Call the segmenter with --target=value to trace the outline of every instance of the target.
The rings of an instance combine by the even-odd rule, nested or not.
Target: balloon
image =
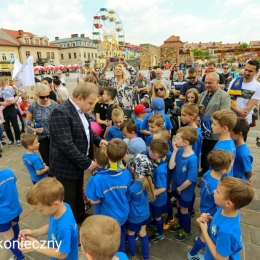
[[[90,125],[91,123],[91,127],[94,132],[98,135],[100,135],[102,132],[102,127],[96,122],[91,122]]]

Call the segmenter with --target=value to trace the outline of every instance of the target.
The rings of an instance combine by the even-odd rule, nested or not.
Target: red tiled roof
[[[41,44],[38,45],[34,44],[26,44],[18,39],[20,38],[20,37],[25,34],[29,36],[31,38],[35,36],[35,35],[29,32],[25,32],[21,30],[18,31],[13,30],[3,29],[6,33],[19,43],[20,45],[25,46],[42,47],[60,48],[54,44],[53,44],[49,42],[49,45],[45,45]],[[18,32],[20,31],[20,33]],[[40,36],[39,38],[41,38]]]
[[[181,42],[179,37],[177,37],[173,35],[169,37],[169,38],[164,41],[164,43],[169,42]]]
[[[185,43],[185,46],[191,48],[207,49],[210,48],[218,48],[219,46],[222,42],[212,42],[200,43],[202,42],[198,43],[187,43],[189,42]]]
[[[241,43],[230,43],[232,44],[226,43],[228,44],[221,44],[222,49],[224,47],[225,48],[229,48],[236,47],[240,46]]]
[[[256,46],[260,45],[260,40],[256,40],[258,41],[250,41],[250,45],[254,44],[253,45],[253,46],[256,45],[258,45]]]
[[[183,47],[183,44],[180,42],[171,43],[167,42],[166,44],[166,42],[159,47],[161,48],[176,47]]]
[[[18,42],[17,44],[4,39],[1,39],[0,37],[0,45],[4,45],[7,46],[5,45],[10,46],[19,46]]]

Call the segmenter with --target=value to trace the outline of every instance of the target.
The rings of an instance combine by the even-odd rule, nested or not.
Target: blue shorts
[[[126,223],[126,228],[131,231],[138,232],[140,231],[142,226],[147,225],[151,222],[151,218],[149,215],[148,219],[145,220],[139,223],[132,223],[128,221]]]
[[[19,215],[12,220],[6,223],[0,224],[0,232],[5,232],[9,230],[12,226],[12,222],[19,222]]]
[[[162,214],[167,213],[167,204],[164,205],[159,207],[154,206],[150,204],[150,211],[153,218],[157,218],[161,217]]]
[[[180,206],[184,208],[189,208],[193,206],[193,199],[190,200],[192,201],[187,201],[183,200],[179,194],[175,191],[172,191],[173,196],[176,198]],[[196,194],[192,195],[195,196],[195,195]]]

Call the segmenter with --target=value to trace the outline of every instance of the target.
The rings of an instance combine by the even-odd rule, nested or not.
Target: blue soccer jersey
[[[192,183],[191,185],[186,188],[186,189],[182,190],[181,195],[182,200],[187,201],[187,202],[191,201],[194,194],[195,189],[197,181],[198,167],[198,161],[197,157],[195,153],[187,157],[182,156],[183,152],[183,148],[179,148],[176,154],[175,161],[176,165],[175,166],[173,176],[173,182],[172,184],[173,190],[177,190],[175,189],[180,186],[187,180],[191,181]]]
[[[163,188],[167,189],[167,163],[166,158],[165,156],[162,160],[161,158],[159,162],[154,162],[153,165],[153,170],[152,175],[154,183],[155,189]],[[167,190],[156,196],[156,200],[154,202],[150,202],[150,204],[156,207],[160,207],[165,205],[167,202]]]
[[[67,258],[65,259],[78,259],[78,227],[77,225],[71,209],[69,205],[66,203],[63,204],[66,206],[66,210],[63,214],[63,215],[58,218],[54,218],[52,214],[49,219],[48,241],[51,241],[50,246],[51,244],[53,248],[58,248],[58,245],[60,245],[59,251],[63,254],[68,254]],[[58,258],[50,257],[51,260],[55,260]]]
[[[198,137],[196,141],[192,146],[192,148],[197,157],[198,160],[200,160],[201,148],[202,148],[203,140],[201,129],[198,127],[196,127],[195,130],[197,131]]]
[[[143,189],[141,181],[133,181],[127,191],[127,196],[129,203],[129,212],[128,221],[132,223],[140,223],[148,219],[150,215],[149,208],[149,196],[147,191]]]
[[[233,171],[233,175],[234,177],[242,179],[248,182],[248,178],[246,177],[245,173],[251,171],[252,169],[253,158],[247,145],[248,144],[243,144],[239,146],[236,146],[236,157],[234,162]]]
[[[132,178],[131,173],[127,170],[122,170],[118,163],[112,163],[108,165],[103,173],[100,173],[92,177],[94,182],[91,182],[91,187],[88,183],[86,190],[86,193],[90,199],[94,201],[101,200],[101,214],[112,217],[118,221],[121,227],[126,221],[128,217],[129,211],[129,205],[126,194],[127,190],[130,185]]]
[[[222,256],[231,260],[240,260],[240,251],[243,247],[242,240],[242,236],[240,224],[240,212],[239,210],[237,216],[233,217],[227,217],[221,214],[222,208],[219,208],[215,214],[212,220],[208,229],[209,235],[213,242],[216,246],[216,252]],[[205,260],[214,260],[214,259],[206,243],[206,245],[204,256]]]
[[[213,150],[217,150],[219,149],[227,151],[233,153],[234,157],[235,160],[236,154],[236,148],[233,140],[231,139],[227,139],[229,140],[224,140],[218,141],[213,149]],[[233,165],[229,173],[227,174],[223,174],[223,177],[229,176],[233,176],[233,167],[234,167]],[[212,169],[210,166],[209,169]]]
[[[22,156],[22,159],[26,167],[29,172],[31,180],[36,183],[37,182],[42,179],[49,176],[47,172],[41,175],[39,175],[35,172],[38,170],[41,170],[45,168],[43,161],[38,154],[35,153],[31,154],[24,152]]]
[[[114,125],[110,127],[107,134],[106,140],[109,141],[114,138],[119,138],[123,140],[124,138],[122,133],[120,129],[119,129]]]
[[[139,119],[137,117],[135,121],[136,125],[136,136],[142,138],[145,142],[146,136],[140,132],[142,123],[144,122]]]
[[[217,205],[215,204],[214,197],[214,190],[216,190],[220,179],[217,179],[211,176],[211,170],[208,170],[203,176],[201,181],[201,185],[200,196],[201,196],[200,203],[200,212],[203,213],[208,213],[212,216],[214,216],[214,215],[217,210]]]

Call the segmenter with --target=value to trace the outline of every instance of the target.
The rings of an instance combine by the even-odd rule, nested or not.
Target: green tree
[[[246,43],[244,42],[240,44],[238,48],[248,48],[250,46]]]

